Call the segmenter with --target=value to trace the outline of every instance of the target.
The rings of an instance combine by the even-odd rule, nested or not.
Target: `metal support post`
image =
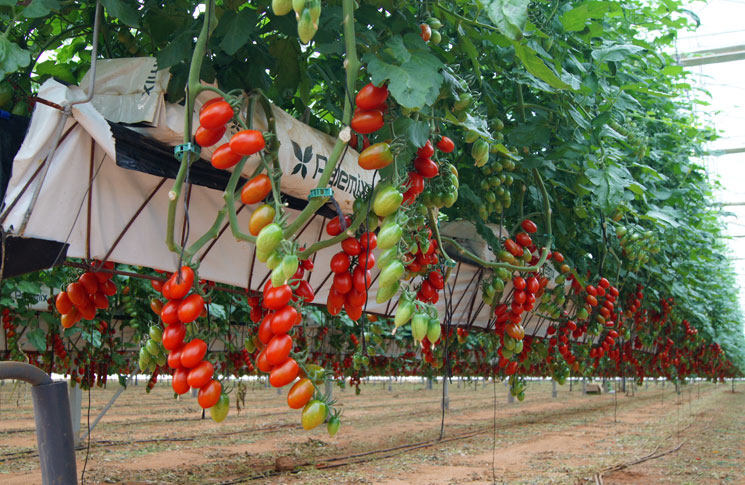
[[[557,389],[557,385],[556,381],[552,380],[552,398],[557,398],[558,394]]]

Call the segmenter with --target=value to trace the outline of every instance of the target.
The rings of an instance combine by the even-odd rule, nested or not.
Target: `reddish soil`
[[[441,384],[428,391],[422,384],[394,383],[392,393],[380,383],[363,385],[361,394],[335,388],[334,395],[344,412],[340,434],[331,439],[321,427],[308,433],[299,426],[300,411],[290,410],[276,390],[250,385],[244,410],[237,414],[234,403],[229,417],[221,425],[202,418],[195,399],[188,396],[173,401],[168,384],[159,385],[147,396],[142,385],[126,390],[92,434],[85,475],[86,483],[381,483],[385,484],[518,483],[594,483],[596,473],[606,483],[745,483],[745,423],[740,415],[745,407],[745,392],[731,393],[728,386],[705,384],[685,387],[679,396],[670,385],[637,389],[635,396],[618,395],[584,396],[578,389],[560,388],[558,398],[551,398],[551,383],[530,383],[525,401],[508,404],[504,384],[450,385],[450,409],[445,416],[444,439],[439,442]],[[7,484],[41,483],[29,391],[0,386],[0,482]],[[115,392],[113,388],[91,391],[91,421]],[[614,467],[675,448],[681,441],[683,445],[678,451],[614,471]],[[77,451],[79,473],[83,470],[87,449]],[[84,396],[82,428],[86,427],[87,392]],[[275,465],[286,471],[276,474]]]

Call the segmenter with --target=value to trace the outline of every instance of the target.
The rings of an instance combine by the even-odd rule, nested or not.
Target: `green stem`
[[[200,81],[200,72],[210,31],[210,25],[213,20],[215,4],[215,0],[208,0],[204,22],[193,52],[187,87],[187,95],[185,110],[184,144],[190,142],[192,137],[191,123],[195,99],[202,89]],[[175,242],[175,222],[177,207],[189,167],[192,162],[191,152],[186,152],[171,190],[168,194],[169,200],[166,234],[166,245],[170,251],[178,253],[182,250]]]
[[[454,261],[450,257],[445,251],[442,244],[442,240],[440,235],[438,222],[434,212],[434,208],[430,207],[426,210],[428,211],[429,222],[440,252],[445,259],[449,262]],[[447,281],[447,279],[444,280]]]
[[[314,253],[325,248],[333,246],[340,243],[346,239],[353,236],[355,232],[366,218],[366,214],[364,212],[360,211],[347,229],[347,230],[329,239],[317,242],[313,244],[304,250],[298,253],[299,260],[307,259]]]
[[[227,212],[227,206],[225,206],[219,210],[215,220],[210,229],[187,249],[184,254],[185,259],[189,260],[205,245],[212,239],[214,239],[218,235],[222,224]]]
[[[499,32],[498,28],[469,19],[448,9],[444,7],[439,2],[435,2],[435,7],[445,13],[457,19],[477,27]]]
[[[352,114],[352,107],[349,96],[355,91],[355,84],[361,65],[357,55],[354,21],[354,0],[342,0],[343,12],[344,37],[346,52],[345,66],[346,70],[346,91],[344,109],[342,120],[343,125],[347,126],[341,133],[348,132],[348,127]],[[334,172],[344,150],[349,140],[348,139],[337,138],[335,145],[316,187],[321,188],[328,186],[331,177]],[[304,225],[317,210],[327,202],[329,198],[313,198],[308,203],[295,220],[284,231],[285,238],[291,237],[298,229]]]
[[[539,270],[546,261],[549,251],[549,247],[544,247],[539,261],[533,266],[520,266],[499,262],[490,262],[480,258],[451,238],[443,237],[443,240],[453,245],[460,254],[476,262],[480,266],[490,269],[498,269],[500,268],[514,271],[529,272],[533,272]]]
[[[239,225],[235,205],[235,194],[237,183],[240,178],[243,168],[248,159],[247,157],[243,157],[241,161],[235,166],[223,195],[228,214],[231,231],[234,237],[239,240],[247,241],[252,243],[256,243],[256,237],[242,232]]]

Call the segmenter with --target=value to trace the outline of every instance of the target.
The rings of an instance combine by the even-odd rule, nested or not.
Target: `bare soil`
[[[551,397],[551,382],[530,382],[524,402],[507,403],[507,389],[502,383],[464,382],[450,384],[450,408],[445,415],[443,437],[440,441],[442,384],[429,391],[423,383],[394,383],[391,390],[382,382],[363,384],[359,396],[353,390],[334,388],[334,396],[344,411],[340,433],[331,439],[322,426],[308,433],[299,426],[300,412],[286,407],[286,389],[280,394],[259,384],[250,384],[245,408],[238,415],[234,401],[229,416],[221,425],[202,418],[196,399],[187,395],[175,400],[168,384],[160,384],[147,396],[142,385],[129,387],[93,431],[89,445],[77,451],[78,472],[85,470],[85,483],[171,484],[286,483],[351,484],[602,483],[609,484],[688,483],[692,484],[745,483],[745,392],[732,393],[729,385],[697,384],[683,387],[678,395],[670,384],[637,388],[635,394],[582,395],[579,385],[560,387],[557,399]],[[3,484],[41,484],[29,387],[5,382],[0,388],[0,480]],[[91,391],[91,422],[116,391],[115,385]],[[88,419],[88,394],[83,394],[83,430]],[[647,461],[622,467],[649,456]]]

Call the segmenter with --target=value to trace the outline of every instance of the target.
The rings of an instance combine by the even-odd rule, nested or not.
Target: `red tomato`
[[[282,364],[273,368],[270,374],[269,381],[272,387],[282,387],[290,383],[297,378],[299,371],[299,367],[297,363],[293,358],[288,359]]]
[[[177,322],[167,326],[163,332],[162,341],[163,347],[167,350],[172,351],[181,347],[186,333],[186,329],[183,323]]]
[[[306,271],[312,271],[314,268],[314,264],[313,260],[309,259],[304,259],[301,263],[303,267]]]
[[[535,223],[531,220],[527,219],[521,222],[521,226],[527,233],[532,234],[536,232],[537,231],[537,227]]]
[[[361,249],[361,245],[356,238],[350,237],[341,242],[341,247],[345,253],[351,256],[356,256],[360,253]]]
[[[431,141],[427,140],[424,146],[418,148],[417,153],[417,157],[422,158],[429,158],[434,155],[434,148]]]
[[[208,129],[203,126],[199,126],[195,134],[195,140],[198,145],[202,147],[209,147],[214,145],[221,140],[226,130],[226,126],[223,125],[222,127],[212,130]]]
[[[349,272],[344,272],[335,274],[333,281],[333,287],[338,293],[342,294],[346,294],[351,290],[352,286],[352,277]]]
[[[432,31],[430,26],[426,23],[422,23],[421,25],[420,23],[420,36],[425,42],[429,41],[432,35]]]
[[[377,237],[374,233],[370,232],[366,232],[361,235],[359,240],[361,245],[361,249],[365,251],[370,250],[370,251],[374,250],[377,246]]]
[[[213,379],[206,385],[199,390],[198,397],[198,403],[204,410],[212,407],[219,401],[222,391],[222,387],[219,381]]]
[[[239,163],[243,156],[231,150],[229,143],[225,143],[214,150],[211,159],[211,163],[214,168],[221,169],[227,169],[232,167]]]
[[[196,338],[191,341],[182,347],[180,351],[180,365],[186,368],[193,368],[201,362],[206,354],[207,350],[207,344],[201,339]]]
[[[526,287],[529,292],[534,294],[535,293],[539,290],[540,285],[538,279],[535,277],[530,277],[526,282]]]
[[[202,296],[197,294],[192,294],[187,297],[179,304],[178,311],[178,318],[183,323],[190,323],[196,320],[204,308],[204,300]]]
[[[199,117],[200,125],[211,130],[219,129],[229,122],[233,117],[234,113],[232,108],[229,103],[222,99],[218,101],[203,105],[200,111]]]
[[[521,232],[516,235],[516,242],[521,246],[525,248],[526,247],[530,247],[532,244],[532,240],[529,235],[525,232]]]
[[[330,263],[330,268],[332,272],[337,273],[342,273],[346,272],[349,268],[350,264],[350,256],[344,251],[337,253],[331,258]]]
[[[184,348],[182,347],[169,352],[168,356],[167,361],[168,366],[173,369],[178,369],[182,367],[181,362],[181,350]]]
[[[520,276],[515,276],[513,279],[513,285],[516,290],[524,290],[526,287],[526,283],[525,279]]]
[[[77,307],[85,305],[88,300],[88,297],[85,288],[83,284],[78,282],[74,282],[67,286],[67,295],[72,304]]]
[[[518,257],[522,256],[523,252],[522,248],[516,243],[511,239],[507,239],[504,243],[504,248],[514,256]]]
[[[370,270],[363,270],[362,266],[357,266],[353,272],[352,278],[352,282],[355,289],[360,292],[365,292],[371,286],[372,282],[372,275]]]
[[[249,205],[257,203],[261,201],[272,191],[271,180],[266,174],[259,174],[247,182],[241,190],[241,200],[244,204]]]
[[[81,319],[80,313],[77,309],[73,307],[68,313],[62,315],[61,319],[61,323],[64,328],[70,328]]]
[[[271,287],[265,290],[263,303],[265,307],[271,310],[277,310],[287,305],[292,296],[292,291],[289,285],[285,284],[276,288]]]
[[[214,368],[213,364],[205,360],[200,363],[189,371],[187,381],[190,387],[195,388],[201,388],[208,384],[212,379],[214,372]]]
[[[367,83],[357,94],[355,100],[356,107],[362,110],[374,110],[382,107],[386,100],[389,94],[388,88],[384,85],[381,87],[376,87],[371,83]]]
[[[161,319],[165,325],[170,325],[175,324],[180,322],[178,315],[178,311],[180,303],[180,300],[170,300],[163,306],[160,315]]]
[[[151,280],[151,285],[154,290],[160,293],[162,291],[164,284],[164,282],[159,280]]]
[[[555,262],[560,263],[561,263],[564,261],[564,257],[563,256],[560,252],[554,251],[552,254],[552,258]]]
[[[598,286],[599,286],[605,289],[608,289],[610,285],[609,281],[606,278],[602,277],[599,281]]]
[[[250,156],[264,149],[265,147],[265,141],[262,132],[255,130],[241,130],[232,136],[229,143],[230,149],[237,154],[244,156]]]
[[[423,192],[424,188],[424,180],[422,176],[417,172],[409,172],[409,178],[407,182],[407,186],[414,195],[417,195]]]
[[[175,273],[168,279],[170,294],[169,299],[178,300],[183,298],[188,294],[192,287],[194,282],[194,271],[188,266],[182,266],[180,273]]]
[[[327,235],[334,236],[338,235],[342,232],[341,227],[341,222],[338,216],[332,219],[327,223],[326,228]],[[346,227],[349,227],[351,225],[352,221],[350,216],[345,215],[344,218],[346,223]]]
[[[267,373],[271,372],[273,365],[269,364],[266,358],[266,349],[263,349],[259,354],[256,359],[256,367],[262,372]]]
[[[294,307],[287,305],[275,313],[271,321],[270,326],[271,330],[274,335],[285,334],[295,325],[298,319],[299,313]]]
[[[189,391],[190,387],[188,383],[188,376],[189,372],[188,369],[178,368],[173,371],[172,387],[174,391],[178,394],[184,394]]]
[[[298,282],[298,286],[295,290],[295,294],[300,298],[304,299],[305,303],[312,303],[315,297],[314,291],[312,289],[308,281],[302,280]]]
[[[63,291],[63,292],[59,293],[55,301],[56,307],[60,314],[64,315],[68,313],[73,309],[73,305],[68,296],[67,292]]]
[[[274,314],[270,314],[265,316],[260,325],[258,331],[258,335],[260,342],[266,345],[270,340],[274,334],[271,329],[271,322],[274,317]]]
[[[361,307],[366,303],[367,299],[367,292],[358,290],[355,285],[346,296],[345,305],[349,305]]]
[[[435,289],[440,290],[444,288],[444,280],[443,276],[440,272],[434,271],[428,275],[428,280]]]
[[[423,297],[427,300],[432,299],[436,293],[435,289],[428,280],[424,280],[421,285],[420,290]]]
[[[116,294],[117,288],[114,282],[110,280],[107,280],[100,284],[100,288],[102,293],[107,296],[112,296]]]
[[[437,142],[437,148],[441,151],[445,153],[450,153],[454,150],[455,146],[453,141],[448,137],[444,136]]]
[[[93,302],[94,306],[98,309],[105,309],[109,307],[109,301],[106,295],[100,292],[96,292],[93,297]]]
[[[369,110],[367,111],[363,110],[354,114],[350,124],[351,128],[358,133],[365,134],[373,133],[383,127],[384,123],[383,113],[379,110]]]
[[[272,366],[280,365],[288,359],[293,345],[293,338],[285,333],[274,336],[267,345],[265,351],[267,360]]]
[[[85,320],[94,320],[96,313],[96,309],[92,302],[88,301],[88,305],[78,309],[80,312],[81,318]]]
[[[344,307],[349,317],[352,321],[358,321],[362,314],[363,310],[363,306],[358,306],[352,305],[348,302],[345,302]]]
[[[428,158],[417,158],[414,162],[414,168],[422,177],[427,178],[431,178],[436,176],[439,172],[438,166],[435,162]]]

